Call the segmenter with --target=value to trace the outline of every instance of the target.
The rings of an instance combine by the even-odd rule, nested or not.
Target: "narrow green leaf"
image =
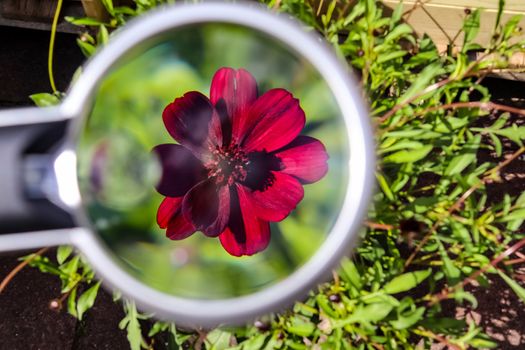
[[[522,15],[514,15],[512,18],[507,21],[503,28],[502,35],[502,40],[506,40],[510,38],[512,36],[516,29],[519,23],[523,17]]]
[[[361,276],[355,265],[353,261],[346,257],[342,260],[341,265],[343,276],[341,277],[346,277],[345,280],[353,285],[357,290],[361,290],[362,287]]]
[[[489,135],[494,146],[494,150],[495,150],[497,156],[500,157],[502,154],[502,144],[498,137],[495,134],[491,133]]]
[[[475,9],[470,15],[468,15],[463,24],[464,37],[464,41],[463,46],[464,46],[474,40],[477,35],[479,31],[480,25],[480,18],[481,12],[479,9]]]
[[[427,278],[429,277],[432,271],[431,269],[426,269],[428,270],[423,270],[405,273],[394,278],[383,287],[384,291],[389,294],[395,294],[407,291],[412,289],[418,285]]]
[[[433,149],[433,145],[427,145],[418,149],[406,150],[402,150],[389,155],[384,158],[384,163],[412,163],[420,160],[426,157],[429,152]]]
[[[475,162],[477,153],[481,140],[481,135],[476,135],[473,139],[466,143],[461,154],[458,155],[453,158],[445,170],[444,174],[448,176],[459,174],[471,164]]]
[[[99,27],[99,31],[97,34],[97,43],[100,45],[106,45],[109,39],[109,33],[107,29],[104,25],[102,25]]]
[[[77,307],[76,299],[77,293],[77,287],[76,287],[72,289],[68,297],[67,301],[67,305],[68,313],[72,315],[73,317],[78,318]]]
[[[403,50],[400,50],[396,51],[392,51],[382,54],[378,55],[377,60],[378,63],[383,63],[389,61],[405,56],[407,53],[407,51]]]
[[[65,245],[66,246],[59,246],[57,250],[57,259],[59,265],[63,264],[73,251],[73,248],[74,247]]]
[[[400,329],[399,330],[408,328],[412,326],[422,319],[426,309],[425,307],[420,307],[410,313],[399,315],[397,320],[391,321],[390,320],[390,324],[396,329]]]
[[[212,350],[224,350],[230,348],[230,343],[232,338],[232,334],[228,332],[218,329],[216,329],[207,334],[206,338],[206,342],[210,345],[207,349]]]
[[[333,321],[333,327],[336,328],[344,327],[346,325],[354,323],[369,322],[377,322],[382,320],[393,310],[393,306],[387,303],[375,303],[365,306],[359,305],[356,309],[350,316],[345,319]]]
[[[402,104],[406,102],[415,95],[421,92],[427,86],[428,86],[435,77],[443,73],[443,70],[440,63],[435,63],[428,66],[420,73],[419,73],[417,78],[412,84],[398,100],[398,104]]]
[[[403,14],[403,7],[404,9],[403,3],[401,0],[398,5],[397,4],[392,14],[391,21],[391,27],[398,23],[401,19]]]
[[[294,315],[290,320],[290,324],[287,327],[287,331],[294,334],[298,335],[302,337],[306,337],[312,334],[316,327],[309,319],[298,315]]]
[[[494,27],[493,32],[493,34],[497,33],[498,31],[499,26],[501,22],[502,13],[503,13],[505,6],[505,0],[499,0],[498,3],[498,9]]]
[[[76,41],[81,50],[86,57],[88,57],[92,56],[96,49],[97,48],[93,45],[89,43],[85,42],[80,39],[77,39]]]
[[[525,126],[518,126],[514,123],[511,127],[505,128],[498,130],[493,131],[494,133],[507,138],[514,142],[520,146],[524,145],[523,144],[522,140],[524,140],[525,138]]]
[[[413,28],[409,25],[405,23],[404,23],[397,26],[389,33],[387,35],[384,40],[386,41],[384,42],[392,42],[399,38],[408,35],[406,34],[410,34],[413,32]]]
[[[507,215],[503,217],[502,217],[501,221],[503,222],[507,222],[515,220],[524,220],[525,218],[525,208],[521,208],[521,209],[514,210],[512,211]]]
[[[113,0],[101,0],[102,3],[110,15],[114,15],[114,9]]]
[[[327,296],[323,294],[319,294],[316,296],[316,300],[317,304],[322,311],[329,316],[335,318],[339,317],[338,316],[337,314],[331,306]]]
[[[73,17],[69,16],[65,16],[65,20],[75,25],[80,26],[98,26],[104,24],[104,23],[96,19],[88,17],[78,18]]]
[[[376,172],[376,177],[378,181],[380,187],[383,192],[388,199],[392,201],[394,200],[394,196],[386,179],[381,173]]]
[[[500,270],[496,269],[497,272],[500,276],[509,286],[521,300],[524,304],[525,302],[525,288],[523,287],[515,281]]]
[[[78,298],[77,305],[77,315],[79,320],[81,320],[83,316],[83,315],[88,309],[92,307],[95,301],[101,282],[99,281],[96,283],[86,291]]]
[[[33,94],[29,96],[34,103],[39,107],[45,107],[52,106],[56,105],[60,103],[60,101],[57,96],[47,93],[36,93],[38,94]]]

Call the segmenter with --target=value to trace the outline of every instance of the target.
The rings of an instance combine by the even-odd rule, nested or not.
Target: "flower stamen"
[[[247,166],[250,164],[249,159],[245,152],[241,150],[239,146],[235,144],[221,147],[217,146],[214,148],[210,149],[211,157],[210,161],[205,165],[208,170],[208,176],[216,179],[217,184],[222,184],[233,185],[235,182],[244,181],[247,175]]]

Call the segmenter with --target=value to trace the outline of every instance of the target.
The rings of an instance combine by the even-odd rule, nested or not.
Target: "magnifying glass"
[[[186,325],[211,326],[223,323],[239,323],[279,309],[305,295],[316,284],[329,277],[331,271],[354,244],[371,195],[374,162],[373,141],[367,113],[358,88],[347,69],[315,34],[305,32],[296,22],[253,5],[216,3],[163,7],[127,24],[87,65],[59,107],[31,108],[0,111],[0,188],[0,251],[17,250],[72,243],[88,260],[104,282],[131,298],[143,309]]]

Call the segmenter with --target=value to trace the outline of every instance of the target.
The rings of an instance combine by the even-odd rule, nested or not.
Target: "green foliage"
[[[308,27],[321,33],[353,68],[367,94],[373,122],[377,125],[377,151],[382,163],[376,174],[379,189],[369,216],[369,227],[352,259],[345,259],[332,282],[322,285],[304,301],[296,303],[292,311],[260,320],[253,325],[232,329],[217,329],[205,334],[180,333],[173,324],[155,322],[147,337],[164,332],[169,335],[168,348],[178,349],[184,345],[212,349],[415,349],[418,341],[425,349],[436,343],[458,348],[493,348],[497,345],[476,324],[448,318],[441,311],[440,300],[450,299],[460,304],[466,301],[474,308],[477,304],[476,297],[464,289],[463,281],[473,274],[482,288],[487,286],[488,275],[501,278],[525,302],[524,288],[511,277],[513,273],[509,266],[505,272],[488,265],[524,235],[519,231],[525,219],[525,195],[504,194],[502,201],[488,199],[486,186],[502,180],[500,170],[508,164],[498,159],[505,153],[505,144],[509,142],[519,148],[514,157],[524,150],[525,128],[516,124],[508,113],[497,114],[498,106],[492,103],[489,91],[481,84],[482,78],[495,69],[508,67],[510,56],[524,50],[525,42],[519,35],[519,16],[512,17],[507,23],[501,23],[502,0],[489,47],[483,49],[475,42],[480,26],[480,9],[471,12],[464,17],[462,50],[440,53],[428,36],[417,37],[404,21],[401,5],[388,18],[375,0],[359,0],[346,7],[342,1],[283,0],[264,0],[270,7],[295,15]],[[71,255],[71,248],[60,247],[56,264],[43,257],[35,257],[29,264],[61,278],[70,313],[80,319],[93,302],[99,285],[93,281],[93,273],[81,258]],[[153,0],[136,0],[136,7],[114,7],[111,0],[103,0],[111,18],[106,24],[89,18],[67,19],[73,24],[91,27],[77,42],[87,57],[108,40],[111,30],[125,24],[127,19],[141,14],[158,4]],[[148,317],[138,313],[133,303],[124,300],[126,315],[119,326],[127,332],[132,349],[147,348],[149,343],[139,321]],[[57,104],[54,95],[32,95],[37,105]],[[469,60],[469,52],[482,49],[485,60]],[[478,156],[483,150],[495,153],[496,160],[483,160]],[[480,127],[479,121],[497,115],[491,126]]]

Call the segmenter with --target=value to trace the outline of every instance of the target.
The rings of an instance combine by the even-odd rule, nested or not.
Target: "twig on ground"
[[[43,254],[48,250],[50,249],[49,247],[45,247],[32,254],[31,256],[23,261],[19,264],[4,278],[0,284],[0,295],[6,287],[10,282],[16,275],[19,272],[35,258]]]

